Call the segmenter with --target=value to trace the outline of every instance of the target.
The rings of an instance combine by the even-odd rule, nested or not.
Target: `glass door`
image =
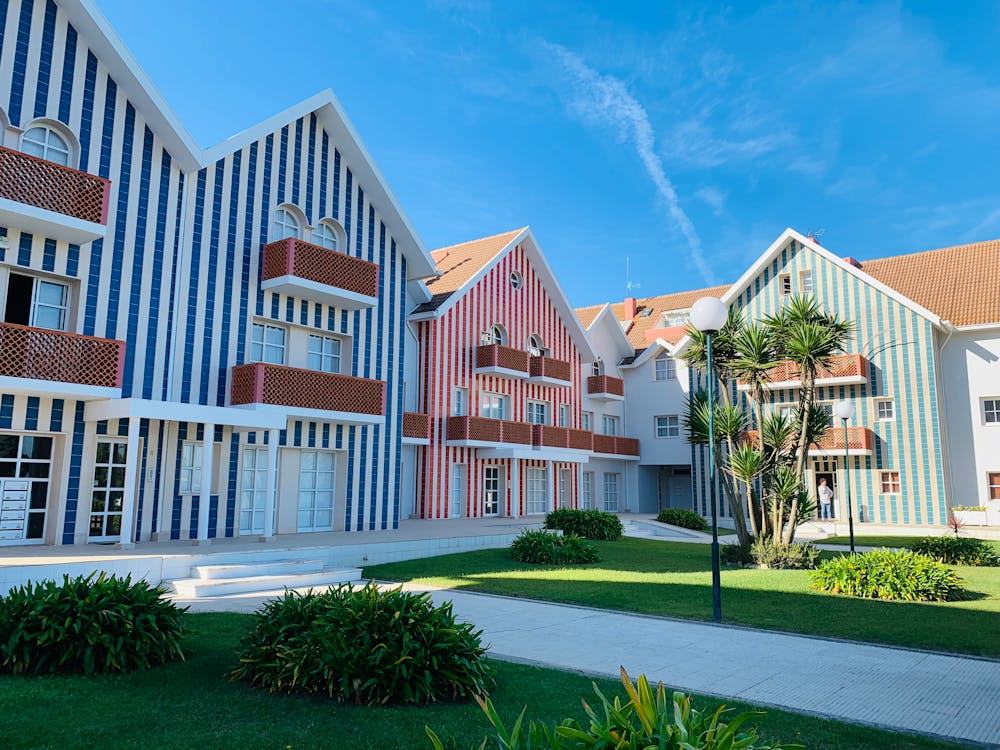
[[[496,466],[487,466],[484,470],[484,508],[483,512],[484,516],[495,516],[499,515],[500,499],[501,493],[503,489],[503,478],[502,467]]]
[[[248,446],[244,448],[240,509],[240,534],[264,534],[264,512],[267,494],[268,452],[266,447]]]
[[[92,542],[121,541],[121,518],[123,505],[126,473],[127,443],[123,441],[100,439],[97,444],[88,539]]]
[[[323,451],[301,451],[300,458],[298,516],[298,530],[302,532],[309,531],[332,531],[335,478],[335,453]]]
[[[0,545],[39,542],[44,540],[49,479],[53,441],[50,437],[27,435],[6,434],[0,436]]]
[[[547,471],[543,468],[532,467],[527,469],[526,486],[527,491],[526,514],[544,514],[548,511]]]

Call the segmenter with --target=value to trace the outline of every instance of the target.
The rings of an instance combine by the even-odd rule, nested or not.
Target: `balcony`
[[[628,460],[639,460],[639,439],[607,435],[593,434],[593,452],[607,457],[622,458]]]
[[[808,452],[808,456],[828,456],[835,457],[844,455],[845,451],[843,427],[836,425],[828,428],[826,432],[817,442],[810,446]],[[871,456],[874,450],[875,440],[874,434],[869,428],[861,427],[848,427],[847,432],[847,454],[851,456]],[[747,431],[744,439],[756,446],[758,431]]]
[[[0,224],[43,236],[75,243],[84,243],[105,236],[111,184],[109,180],[0,146]]]
[[[447,445],[462,447],[479,447],[492,448],[504,445],[513,445],[530,446],[532,442],[531,424],[489,418],[469,416],[454,416],[446,419]]]
[[[515,379],[524,379],[529,373],[529,356],[527,352],[515,349],[498,344],[487,344],[476,347],[476,374]]]
[[[231,402],[232,406],[263,407],[281,407],[293,414],[331,421],[364,424],[376,424],[384,421],[386,384],[382,381],[263,363],[250,363],[232,367]]]
[[[587,380],[587,392],[589,397],[596,400],[611,401],[620,401],[624,400],[624,383],[622,379],[604,375],[598,376],[590,376]]]
[[[121,394],[126,342],[0,322],[0,389],[4,392],[19,392],[37,395],[42,393],[72,396],[82,400],[98,398],[119,398]]]
[[[402,435],[404,444],[409,444],[428,445],[430,441],[431,427],[431,420],[428,414],[408,412],[403,413]]]
[[[329,304],[342,309],[360,309],[373,307],[378,301],[379,268],[376,264],[294,238],[288,238],[264,245],[261,278],[261,289]]]
[[[537,425],[532,425],[532,446],[546,448],[554,448],[585,451],[592,451],[594,434],[589,431],[573,429],[548,425]]]
[[[529,362],[529,376],[526,382],[545,385],[558,386],[567,386],[572,385],[571,363],[545,356],[531,355]]]
[[[867,383],[868,361],[863,355],[846,354],[832,357],[829,368],[817,372],[815,385],[820,386],[849,385],[858,385]],[[765,385],[766,390],[773,390],[798,387],[801,383],[801,376],[797,365],[789,361],[784,361],[767,372],[768,381]],[[738,382],[738,390],[747,390],[747,385]]]

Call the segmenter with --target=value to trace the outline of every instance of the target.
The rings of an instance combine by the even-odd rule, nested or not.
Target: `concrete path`
[[[623,665],[633,677],[640,674],[678,689],[842,720],[1000,748],[1000,661],[949,655],[646,616],[450,590],[430,590],[436,602],[452,601],[456,615],[481,627],[492,656],[615,678]],[[260,594],[201,599],[190,603],[193,611],[253,611],[268,597]],[[429,590],[408,584],[410,590]]]

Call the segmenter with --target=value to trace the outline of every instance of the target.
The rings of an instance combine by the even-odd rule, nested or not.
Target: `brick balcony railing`
[[[476,369],[495,368],[501,368],[526,374],[529,372],[529,356],[527,352],[515,349],[498,344],[479,345],[476,350]]]
[[[101,177],[67,167],[5,147],[0,147],[0,197],[13,201],[69,216],[85,221],[98,224],[106,224],[109,204],[110,181]]]
[[[385,382],[376,380],[263,363],[249,363],[232,367],[231,404],[238,405],[258,403],[336,412],[372,415],[385,415]]]
[[[125,342],[0,322],[0,376],[69,383],[109,388],[121,388],[125,355]]]
[[[470,416],[454,416],[448,418],[446,424],[448,441],[475,441],[491,443],[509,443],[531,445],[532,436],[531,424],[489,418]]]
[[[593,432],[548,425],[536,425],[531,425],[532,431],[532,446],[559,448],[590,451],[593,447]]]
[[[867,380],[868,366],[868,359],[862,355],[854,354],[845,354],[832,357],[829,367],[818,371],[816,375],[817,382],[851,378]],[[790,361],[784,361],[767,371],[767,380],[771,383],[796,383],[800,381],[801,375],[797,365]]]
[[[536,378],[543,377],[563,381],[567,383],[571,383],[571,363],[546,356],[531,355],[529,363],[529,377]]]
[[[429,439],[430,435],[430,415],[422,413],[404,412],[403,417],[403,437],[408,438]]]
[[[616,455],[639,456],[639,439],[616,436],[593,434],[593,452],[598,453]]]
[[[587,380],[587,393],[592,395],[601,394],[606,394],[624,397],[624,383],[622,379],[606,375],[600,375],[598,376],[590,376]]]
[[[370,297],[378,297],[379,268],[376,264],[294,238],[288,238],[264,245],[261,281],[265,281],[286,276],[291,276]]]
[[[826,432],[817,442],[810,446],[810,452],[821,452],[835,455],[843,453],[845,449],[843,427],[838,424],[827,428]],[[847,449],[854,451],[865,451],[870,452],[874,450],[875,440],[874,434],[869,428],[861,427],[848,427],[847,432]],[[756,445],[759,433],[755,430],[744,432],[746,442]]]

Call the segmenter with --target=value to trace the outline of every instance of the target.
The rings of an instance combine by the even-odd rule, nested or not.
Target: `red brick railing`
[[[496,344],[479,345],[476,350],[476,368],[501,368],[527,374],[529,370],[529,356],[527,352]]]
[[[404,412],[403,417],[403,437],[410,438],[428,439],[430,436],[430,415],[421,413]]]
[[[265,281],[286,276],[292,276],[371,297],[378,297],[379,268],[376,264],[294,238],[288,238],[264,245],[261,280]]]
[[[571,367],[569,362],[563,361],[549,357],[536,355],[530,357],[529,368],[529,377],[544,377],[564,381],[568,383],[571,382]]]
[[[591,376],[587,378],[587,390],[588,394],[607,394],[624,397],[624,384],[622,379],[605,375]]]
[[[618,455],[639,456],[639,439],[616,436],[593,434],[593,451],[596,453]]]
[[[816,381],[841,378],[867,378],[868,366],[868,359],[862,355],[850,354],[832,356],[829,367],[818,371],[816,375]],[[797,365],[790,361],[784,361],[767,371],[767,380],[772,383],[797,382],[801,379],[800,371]]]
[[[97,224],[106,224],[110,191],[110,181],[101,177],[67,167],[5,147],[0,147],[0,197]]]
[[[385,415],[385,382],[381,381],[270,364],[260,363],[250,363],[232,367],[231,404],[236,405],[259,403],[358,414]]]
[[[489,418],[469,416],[454,416],[448,418],[446,423],[447,435],[447,441],[477,441],[491,443],[510,443],[530,445],[532,436],[531,425],[524,423]]]
[[[593,432],[549,425],[532,425],[532,445],[548,447],[591,451],[593,444]]]
[[[844,441],[843,426],[835,425],[827,428],[826,433],[816,442],[810,446],[810,451],[821,451],[834,454],[841,453],[845,450]],[[847,431],[847,450],[856,450],[873,451],[875,443],[874,433],[868,428],[862,427],[849,427]],[[744,439],[752,444],[756,445],[758,437],[757,430],[744,432]]]
[[[110,388],[121,388],[125,355],[125,342],[0,322],[0,376],[71,383]]]

